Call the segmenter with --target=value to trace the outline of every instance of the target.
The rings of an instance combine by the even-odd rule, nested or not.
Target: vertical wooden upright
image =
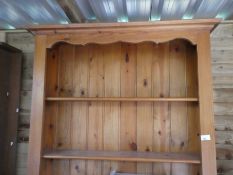
[[[201,139],[201,146],[202,168],[202,174],[205,175],[215,175],[217,174],[216,169],[216,155],[215,140],[214,127],[213,102],[212,79],[211,72],[211,68],[210,45],[210,36],[209,31],[205,31],[207,32],[202,32],[199,36],[197,45],[198,61],[198,74],[199,96],[199,101],[200,123],[200,136],[203,137],[204,135],[209,136],[210,136],[210,138],[206,140]]]
[[[45,83],[46,63],[46,42],[47,36],[43,35],[38,35],[35,39],[35,47],[36,45],[35,52],[34,66],[33,77],[33,85],[32,102],[30,128],[31,128],[30,133],[30,138],[29,142],[30,146],[29,148],[28,169],[28,175],[39,175],[40,173],[41,161],[42,142],[44,110]]]

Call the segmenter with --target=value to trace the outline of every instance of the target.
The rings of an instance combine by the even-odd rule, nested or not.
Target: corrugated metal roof
[[[216,18],[214,17],[227,19],[233,16],[233,0],[0,0],[0,29],[6,29],[23,28],[33,24],[64,24],[82,22],[118,22],[141,21],[147,21],[185,19],[189,19]]]

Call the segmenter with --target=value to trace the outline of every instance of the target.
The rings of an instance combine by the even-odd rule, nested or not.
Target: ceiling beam
[[[79,23],[83,22],[83,17],[80,11],[76,5],[74,1],[75,0],[56,0],[57,2],[63,10],[72,23],[76,23],[80,22]]]

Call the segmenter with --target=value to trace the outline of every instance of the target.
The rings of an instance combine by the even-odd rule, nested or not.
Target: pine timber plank
[[[185,43],[181,40],[170,41],[170,95],[173,96],[186,96],[186,47]],[[170,104],[171,130],[171,134],[170,151],[175,152],[182,152],[186,151],[187,147],[188,136],[187,119],[187,104],[185,103],[179,103],[175,102]],[[184,175],[188,174],[188,165],[182,164],[172,164],[172,169],[171,171],[173,175]]]
[[[56,121],[58,113],[58,104],[54,103],[48,103],[47,105],[46,103],[45,114],[44,124],[43,143],[43,149],[49,149],[56,148],[55,142],[56,126]],[[58,61],[58,49],[57,47],[52,50],[48,50],[47,53],[47,63],[46,84],[46,89],[45,91],[46,95],[57,96],[58,96]],[[45,174],[48,175],[52,173],[52,162],[48,161],[47,161],[45,162],[44,163],[44,168],[42,168],[43,173],[41,174]]]
[[[196,164],[200,164],[200,158],[198,154],[180,153],[163,153],[147,152],[143,152],[121,151],[91,151],[69,150],[55,150],[53,151],[48,151],[43,154],[43,158],[48,159],[77,159],[98,160],[111,160],[122,161],[143,162],[172,162],[185,163]]]
[[[169,96],[169,51],[170,45],[169,43],[165,43],[163,44],[158,44],[154,45],[153,59],[152,70],[152,87],[153,98],[159,98],[160,96],[161,100],[164,96]],[[154,126],[153,131],[153,151],[158,152],[166,152],[170,151],[170,122],[169,107],[169,103],[167,102],[155,102],[153,105],[153,122]],[[157,163],[153,165],[153,173],[157,174],[170,175],[171,164],[169,163]]]
[[[88,108],[88,103],[86,102],[76,102],[72,103],[72,108],[71,129],[71,148],[75,149],[86,150],[87,148],[87,130]],[[72,95],[81,97],[82,96],[88,96],[89,73],[89,56],[88,58],[89,47],[77,46],[75,46],[75,55],[73,71],[73,91],[74,91]],[[70,166],[71,170],[70,171],[71,175],[85,175],[86,173],[86,162],[82,160],[73,160],[70,162]]]
[[[141,43],[137,45],[137,97],[151,97],[152,93],[152,72],[151,67],[152,69],[153,49],[153,44],[148,42],[144,43]],[[150,102],[138,102],[137,105],[137,150],[140,151],[144,151],[148,152],[152,151],[153,137],[153,104]],[[153,170],[152,164],[138,163],[137,166],[137,173],[150,174],[152,173],[152,168]]]
[[[104,49],[104,81],[105,84],[104,89],[105,97],[111,96],[115,97],[120,96],[120,67],[121,49],[121,45],[120,43],[116,43],[114,44],[110,44],[105,46]],[[119,136],[120,130],[119,132],[120,126],[120,103],[118,102],[113,102],[109,103],[105,103],[104,108],[104,116],[103,121],[104,137],[103,135],[104,143],[104,150],[112,150],[116,151],[119,150]],[[118,162],[114,162],[104,161],[103,164],[104,169],[103,170],[103,175],[109,175],[112,170],[114,170],[118,169]]]
[[[104,67],[103,52],[103,48],[102,46],[93,44],[94,45],[90,45],[89,58],[89,67],[90,65],[89,72],[89,96],[93,96],[97,97],[100,96],[104,96]],[[103,150],[103,122],[104,106],[103,102],[99,102],[99,103],[93,101],[89,103],[88,116],[88,150]],[[97,160],[88,160],[87,163],[87,174],[94,175],[102,175],[102,162]]]
[[[198,103],[187,103],[187,116],[188,134],[187,149],[189,152],[198,153],[200,152],[200,141],[199,136],[200,130],[199,123],[200,123],[199,119],[198,106],[199,108]],[[198,96],[198,87],[197,68],[197,56],[196,47],[188,43],[186,45],[186,96]],[[195,175],[200,174],[201,170],[201,169],[199,165],[192,165],[190,166],[189,167],[189,174],[191,175]]]
[[[70,46],[69,44],[59,45],[59,73],[58,71],[59,79],[59,87],[58,85],[59,92],[59,96],[72,96],[73,92],[73,70],[75,51],[75,46]],[[68,102],[58,104],[58,109],[56,133],[56,147],[59,149],[67,149],[71,147],[71,130],[72,108],[72,103]],[[53,170],[53,174],[61,175],[70,174],[70,164],[69,160],[63,160],[59,161],[54,161]]]
[[[179,97],[173,97],[169,98],[163,97],[162,98],[156,97],[153,98],[149,97],[47,97],[46,100],[49,101],[100,101],[121,102],[141,102],[139,101],[148,102],[157,102],[155,101],[162,102],[167,102],[171,101],[180,102],[198,102],[198,98],[192,97],[183,97],[185,98]]]
[[[30,138],[29,142],[30,146],[29,149],[28,168],[29,166],[27,173],[31,175],[39,175],[42,168],[41,159],[42,140],[42,136],[44,116],[44,98],[45,94],[44,90],[45,86],[46,54],[46,50],[45,45],[47,38],[47,36],[36,36],[35,43],[36,43],[35,54],[34,64],[33,77],[33,89],[32,98],[31,119],[30,121],[31,125]]]
[[[124,97],[135,97],[136,95],[136,60],[137,62],[136,56],[136,52],[137,46],[135,45],[128,44],[122,43],[121,64],[121,72],[120,76],[121,92],[120,91],[121,98]],[[125,151],[136,151],[137,149],[136,138],[136,121],[136,103],[127,102],[127,101],[125,102],[121,102],[120,115],[120,150]],[[131,173],[135,173],[136,171],[136,163],[132,162],[128,162],[124,161],[119,163],[119,171],[124,172]]]
[[[216,157],[215,138],[214,127],[213,104],[212,81],[211,72],[211,68],[210,51],[210,38],[208,30],[207,32],[203,32],[199,35],[199,39],[197,47],[198,59],[198,73],[199,99],[200,129],[200,134],[206,134],[210,135],[211,139],[212,140],[206,141],[202,141],[201,143],[202,165],[202,174],[205,175],[216,175]]]

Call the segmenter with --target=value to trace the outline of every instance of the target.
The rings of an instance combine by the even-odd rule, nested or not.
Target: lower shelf
[[[163,153],[147,152],[143,152],[121,151],[90,151],[70,150],[55,150],[51,151],[48,151],[44,153],[42,157],[46,159],[72,159],[93,160],[104,160],[121,161],[142,162],[159,162],[164,163],[168,162],[173,163],[185,163],[200,164],[201,162],[200,157],[198,154],[186,153]]]

